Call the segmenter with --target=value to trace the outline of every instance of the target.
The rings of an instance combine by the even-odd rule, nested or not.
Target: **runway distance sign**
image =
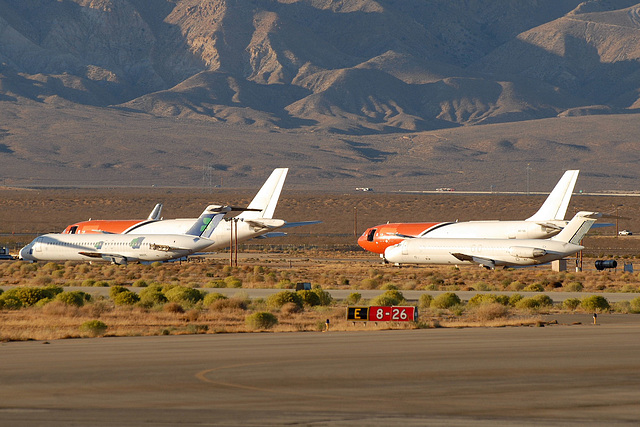
[[[388,321],[392,322],[413,321],[417,320],[417,312],[416,307],[410,306],[373,306],[369,307],[347,307],[347,320],[356,321]]]
[[[347,307],[347,320],[356,321],[369,321],[369,311],[370,307],[357,307]]]

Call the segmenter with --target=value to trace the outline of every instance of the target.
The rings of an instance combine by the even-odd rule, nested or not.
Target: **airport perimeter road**
[[[198,425],[323,425],[532,426],[637,425],[640,415],[640,325],[637,321],[623,324],[481,329],[442,329],[338,333],[269,333],[84,339],[37,342],[4,343],[0,345],[0,426],[133,426]]]

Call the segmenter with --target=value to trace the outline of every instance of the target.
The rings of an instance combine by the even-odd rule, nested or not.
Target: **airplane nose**
[[[398,244],[387,247],[384,252],[384,257],[388,262],[395,263],[400,263],[401,261],[401,254],[402,250],[399,244]]]
[[[32,260],[34,259],[30,257],[30,246],[32,245],[27,245],[20,250],[19,255],[19,259],[26,260]]]

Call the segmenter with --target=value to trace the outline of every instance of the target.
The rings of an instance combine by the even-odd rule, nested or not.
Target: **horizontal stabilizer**
[[[246,219],[243,221],[253,228],[258,229],[274,229],[282,227],[285,223],[285,221],[280,219],[260,218],[254,219]]]
[[[285,222],[285,224],[281,227],[284,228],[290,228],[295,227],[308,225],[312,225],[321,223],[323,222],[318,220],[316,221],[311,221],[291,222]]]

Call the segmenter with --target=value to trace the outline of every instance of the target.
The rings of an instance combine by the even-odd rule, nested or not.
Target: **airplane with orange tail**
[[[214,242],[202,251],[206,252],[218,250],[230,246],[231,242],[232,227],[235,234],[233,238],[234,244],[255,238],[283,236],[287,233],[273,231],[278,229],[319,223],[321,221],[308,221],[291,223],[281,219],[274,219],[273,215],[289,168],[276,168],[245,210],[234,218],[226,218],[213,231],[211,238]],[[194,222],[196,218],[160,219],[160,213],[162,205],[158,204],[146,220],[92,220],[75,223],[65,228],[62,234],[184,234]]]
[[[568,223],[564,218],[579,172],[578,170],[567,170],[540,208],[534,215],[523,221],[500,221],[496,220],[486,221],[451,222],[399,223],[388,223],[367,229],[358,240],[358,244],[364,249],[370,252],[377,253],[386,261],[384,254],[388,247],[398,244],[405,239],[417,237],[424,238],[473,238],[480,239],[484,238],[495,239],[547,239],[559,233]]]

